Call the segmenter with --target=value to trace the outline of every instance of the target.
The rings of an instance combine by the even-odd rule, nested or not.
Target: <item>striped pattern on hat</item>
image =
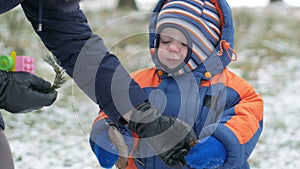
[[[174,24],[182,28],[187,32],[190,37],[192,43],[190,47],[192,50],[191,56],[186,64],[182,69],[178,70],[176,74],[181,74],[195,69],[213,53],[215,53],[215,46],[219,43],[220,39],[220,18],[215,6],[211,2],[207,0],[169,0],[162,8],[158,16],[157,21],[156,30],[160,30],[160,26],[161,27],[166,24]],[[160,32],[155,32],[158,34]]]

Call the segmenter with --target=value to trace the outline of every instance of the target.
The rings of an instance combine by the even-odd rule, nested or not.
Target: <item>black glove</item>
[[[175,118],[171,117],[162,116],[155,107],[151,107],[150,103],[146,103],[136,110],[132,112],[128,125],[128,128],[132,131],[136,132],[140,137],[146,139],[146,142],[150,145],[154,152],[158,154],[163,161],[168,165],[175,168],[182,168],[185,164],[185,156],[191,148],[192,146],[191,144],[195,142],[197,139],[194,132],[189,125]]]
[[[41,108],[44,106],[49,106],[55,101],[58,93],[54,90],[48,93],[40,92],[41,91],[49,89],[51,85],[50,83],[32,74],[25,72],[12,72],[0,71],[0,108],[2,108],[13,113],[17,113],[26,112],[37,109]]]

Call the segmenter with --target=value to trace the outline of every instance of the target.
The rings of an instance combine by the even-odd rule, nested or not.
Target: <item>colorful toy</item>
[[[0,70],[4,70],[8,71],[17,72],[23,71],[28,72],[33,74],[34,72],[34,64],[35,60],[33,57],[29,56],[17,56],[15,51],[12,51],[10,55],[4,55],[0,56]]]

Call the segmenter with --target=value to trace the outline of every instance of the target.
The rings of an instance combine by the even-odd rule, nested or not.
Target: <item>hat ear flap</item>
[[[159,1],[155,7],[152,14],[150,18],[149,25],[149,45],[150,49],[155,47],[155,46],[157,42],[155,42],[156,37],[157,38],[155,34],[156,34],[156,28],[158,15],[164,5],[168,0],[159,0]]]

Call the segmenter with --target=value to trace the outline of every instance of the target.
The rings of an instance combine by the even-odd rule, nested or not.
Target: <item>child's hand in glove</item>
[[[189,152],[185,157],[187,165],[192,168],[199,169],[213,169],[218,167],[222,165],[225,161],[227,157],[227,151],[223,144],[217,139],[213,136],[209,136],[200,140]]]

